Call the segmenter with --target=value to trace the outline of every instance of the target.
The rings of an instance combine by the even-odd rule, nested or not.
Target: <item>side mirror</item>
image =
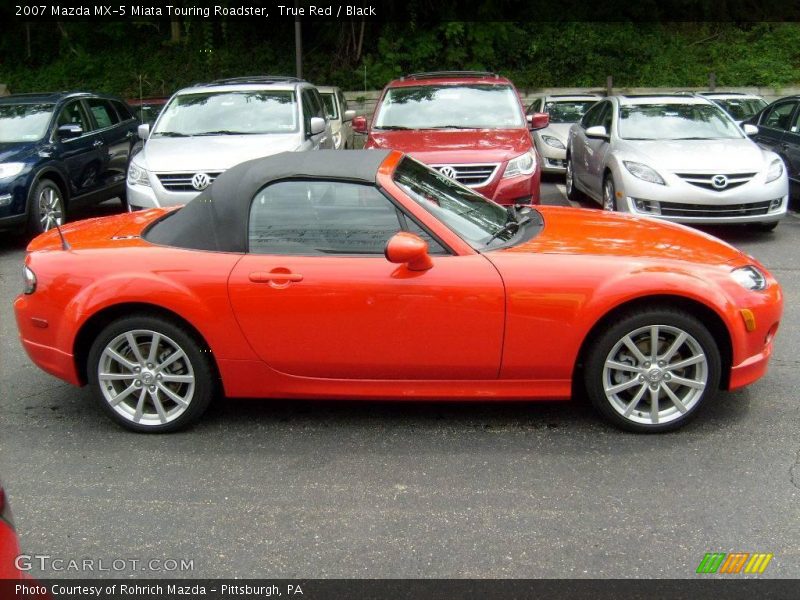
[[[751,123],[746,123],[741,126],[745,135],[750,136],[755,135],[759,133],[759,128]]]
[[[80,136],[84,133],[82,127],[77,124],[66,124],[60,125],[57,129],[57,136],[61,139],[68,139],[75,138]]]
[[[542,129],[548,127],[549,123],[549,113],[544,113],[537,112],[526,116],[528,122],[528,126],[530,130],[537,130]]]
[[[433,264],[428,252],[428,243],[415,234],[408,232],[400,231],[387,241],[384,252],[386,258],[389,262],[397,264],[405,264],[410,271],[424,271],[432,268]]]
[[[310,131],[309,135],[311,136],[320,134],[324,132],[326,127],[326,123],[325,119],[318,117],[312,117],[310,120]]]
[[[345,110],[343,117],[343,121],[348,122],[346,121],[351,121],[354,119],[355,115],[355,110],[347,110],[346,112]]]
[[[599,125],[597,126],[593,126],[586,129],[585,134],[588,138],[598,139],[602,139],[609,140],[609,135],[604,126]]]
[[[137,132],[139,138],[144,141],[148,139],[150,134],[150,125],[146,123],[138,125]]]
[[[355,132],[361,134],[368,134],[367,126],[367,122],[366,117],[362,116],[354,116],[352,120],[352,127]]]

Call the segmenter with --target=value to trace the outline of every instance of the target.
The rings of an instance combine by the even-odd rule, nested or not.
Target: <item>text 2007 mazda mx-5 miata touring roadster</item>
[[[215,394],[244,397],[402,399],[566,399],[583,388],[598,410],[614,424],[635,431],[664,431],[683,425],[719,388],[733,389],[752,383],[765,373],[782,310],[781,288],[760,263],[717,239],[680,226],[637,217],[570,208],[505,209],[401,153],[385,151],[287,153],[238,165],[221,175],[212,187],[181,209],[157,209],[76,223],[51,232],[32,241],[24,267],[25,289],[14,304],[22,342],[35,364],[74,385],[91,384],[103,409],[121,425],[137,431],[173,431],[199,418]]]

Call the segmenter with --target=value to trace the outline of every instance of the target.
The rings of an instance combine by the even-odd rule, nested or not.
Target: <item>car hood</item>
[[[384,148],[398,150],[411,155],[421,161],[429,164],[446,163],[501,162],[519,155],[531,149],[530,132],[526,129],[507,129],[501,130],[482,129],[478,130],[422,130],[400,131],[371,131],[367,148]]]
[[[717,173],[758,172],[763,168],[765,160],[763,152],[755,143],[748,139],[725,139],[723,140],[651,140],[644,141],[620,140],[617,150],[620,154],[624,153],[623,158],[644,162],[655,169],[676,172],[699,172]]]
[[[549,135],[557,138],[566,145],[570,129],[573,124],[571,123],[551,123],[547,127],[537,131],[537,135]]]
[[[141,154],[135,160],[148,170],[159,172],[182,171],[223,171],[241,162],[282,152],[295,150],[301,141],[299,135],[295,134],[247,135],[224,135],[175,138],[152,138],[148,139]]]
[[[35,152],[38,142],[15,142],[11,143],[0,143],[0,162],[10,162],[21,161],[26,159]]]
[[[647,259],[674,260],[709,265],[721,264],[740,259],[744,256],[738,249],[714,237],[688,227],[655,219],[595,210],[544,206],[537,208],[544,218],[544,228],[540,234],[527,242],[504,250],[510,252],[616,256],[623,260]]]

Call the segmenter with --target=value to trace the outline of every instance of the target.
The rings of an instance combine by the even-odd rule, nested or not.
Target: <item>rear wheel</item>
[[[49,179],[42,179],[37,182],[32,195],[31,204],[29,208],[28,227],[30,233],[36,235],[45,232],[58,225],[62,225],[66,220],[66,208],[63,193],[56,183]]]
[[[163,318],[143,315],[121,319],[108,325],[95,340],[89,353],[88,368],[88,379],[103,410],[116,422],[127,429],[140,432],[168,432],[183,428],[197,420],[207,408],[215,392],[214,370],[207,349],[194,335],[177,324]]]
[[[721,370],[721,362],[716,343],[706,327],[695,317],[682,311],[656,307],[631,313],[613,324],[594,341],[587,357],[584,381],[590,399],[597,410],[613,424],[623,429],[638,432],[661,432],[677,429],[689,421],[703,404],[713,397],[718,388]]]

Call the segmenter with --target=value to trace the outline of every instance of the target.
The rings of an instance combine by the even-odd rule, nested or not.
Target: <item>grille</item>
[[[159,173],[157,176],[160,182],[165,189],[172,192],[195,192],[199,191],[192,184],[192,178],[198,173],[192,172],[187,173]],[[219,172],[204,172],[209,178],[209,186],[221,173]]]
[[[764,215],[768,213],[770,201],[743,204],[723,205],[709,205],[689,204],[665,202],[660,203],[661,215],[666,216],[684,217],[707,218],[739,217],[746,216]]]
[[[710,174],[692,173],[676,173],[677,176],[681,178],[686,182],[701,188],[720,192],[736,188],[747,183],[757,174],[755,173],[744,173],[726,174],[714,173]],[[726,177],[726,184],[721,187],[715,187],[712,182],[715,177]]]
[[[497,164],[453,164],[451,165],[433,165],[434,168],[446,175],[451,176],[447,171],[451,171],[455,173],[454,179],[460,183],[467,186],[474,187],[480,186],[489,182],[493,177],[498,166]]]

